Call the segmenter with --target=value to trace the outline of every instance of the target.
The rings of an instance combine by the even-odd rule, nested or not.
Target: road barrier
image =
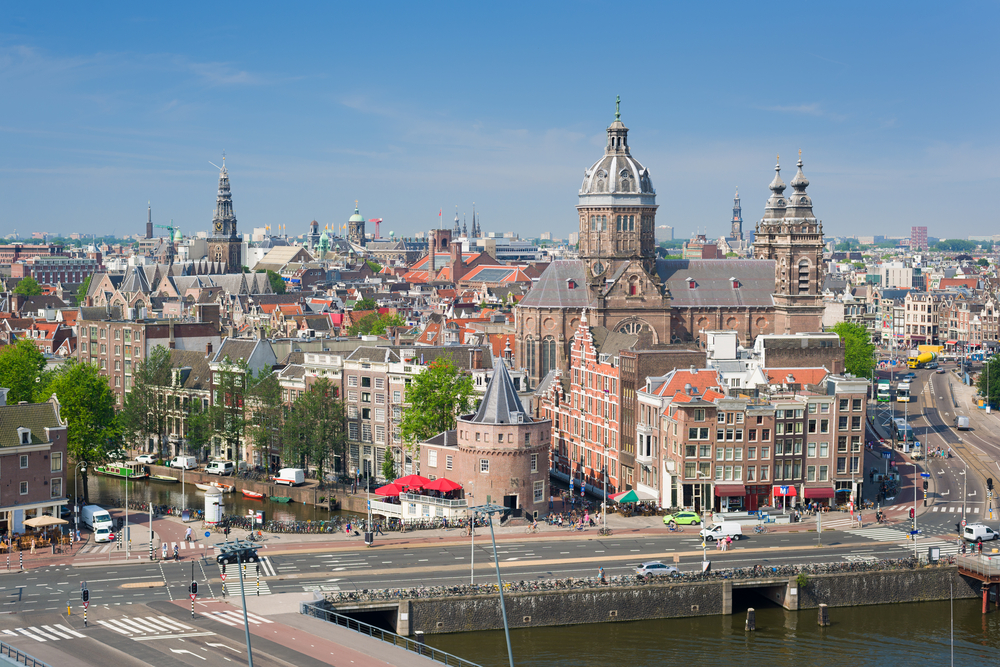
[[[22,652],[12,646],[0,641],[0,655],[6,656],[12,659],[18,664],[22,664],[31,667],[52,667],[47,663],[36,659],[28,654]]]

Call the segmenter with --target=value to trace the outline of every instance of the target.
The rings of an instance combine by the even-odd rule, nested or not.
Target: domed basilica
[[[607,128],[607,142],[603,156],[585,171],[577,206],[579,221],[579,259],[553,261],[516,309],[517,358],[533,387],[552,369],[568,370],[570,347],[584,309],[591,325],[638,335],[640,349],[660,348],[672,344],[701,344],[706,330],[738,330],[742,342],[748,346],[758,334],[820,331],[822,312],[822,224],[814,217],[800,158],[789,199],[784,196],[785,185],[777,165],[762,219],[757,223],[752,259],[665,260],[656,258],[655,232],[657,207],[650,172],[631,155],[626,128],[616,107],[615,121]]]

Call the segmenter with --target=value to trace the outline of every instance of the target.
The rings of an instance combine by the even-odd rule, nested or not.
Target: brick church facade
[[[607,130],[608,140],[603,157],[586,170],[577,205],[579,224],[579,259],[553,261],[515,310],[517,364],[526,371],[531,387],[536,385],[552,370],[568,372],[571,346],[585,308],[591,325],[639,336],[637,349],[662,348],[672,344],[702,344],[704,330],[738,330],[742,342],[748,346],[758,334],[820,331],[823,306],[822,224],[814,217],[800,158],[790,197],[786,198],[778,165],[762,220],[758,221],[751,259],[665,260],[656,257],[655,234],[657,205],[649,171],[631,155],[625,127],[618,114]]]

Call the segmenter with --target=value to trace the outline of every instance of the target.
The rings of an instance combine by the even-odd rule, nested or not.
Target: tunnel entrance
[[[782,608],[782,604],[776,601],[773,597],[768,595],[764,590],[756,588],[734,588],[732,595],[732,614],[743,614],[751,607],[755,609],[778,608]]]
[[[398,604],[394,604],[390,606],[369,607],[361,608],[335,608],[336,613],[389,632],[397,633],[398,611]]]

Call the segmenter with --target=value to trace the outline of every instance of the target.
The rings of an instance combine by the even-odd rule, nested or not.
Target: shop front
[[[820,507],[830,507],[832,502],[835,497],[836,492],[832,485],[826,485],[808,486],[804,489],[803,494],[804,500],[807,505],[815,503]]]
[[[794,505],[795,499],[798,495],[797,488],[793,485],[776,485],[772,487],[773,501],[773,505],[782,507],[783,511],[787,511],[789,504]],[[789,497],[792,500],[789,502]]]
[[[722,484],[716,484],[714,490],[715,499],[714,508],[715,512],[740,512],[747,511],[746,494],[746,489],[743,484],[727,483]]]

